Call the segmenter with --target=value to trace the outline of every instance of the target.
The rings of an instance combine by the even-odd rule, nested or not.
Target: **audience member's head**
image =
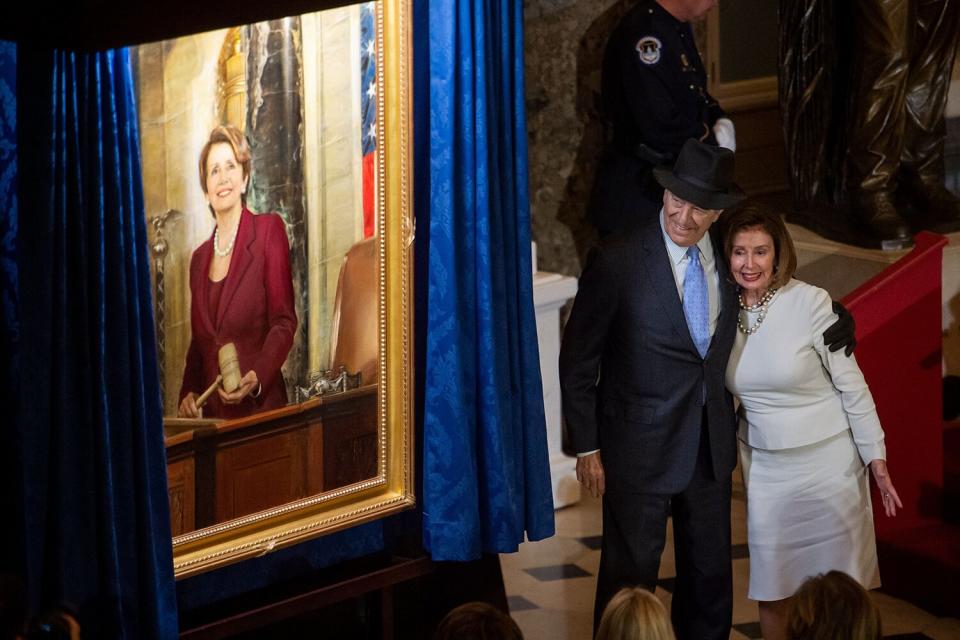
[[[787,636],[789,640],[878,640],[882,637],[879,611],[867,592],[858,582],[843,572],[835,570],[806,579],[791,600],[787,616]]]
[[[27,624],[23,636],[23,640],[80,640],[81,636],[80,626],[74,613],[67,606],[59,606],[45,610]]]
[[[675,640],[674,632],[665,607],[655,595],[641,588],[624,588],[614,595],[604,610],[595,640]]]
[[[448,613],[440,623],[434,635],[434,640],[522,640],[523,636],[518,626],[510,616],[489,604],[480,602],[472,602],[457,607]]]

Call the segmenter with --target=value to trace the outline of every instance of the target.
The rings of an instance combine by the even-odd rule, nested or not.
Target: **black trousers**
[[[594,626],[596,631],[605,605],[620,588],[637,585],[652,591],[656,588],[661,555],[665,544],[668,515],[672,515],[677,578],[673,592],[671,617],[678,640],[727,640],[732,623],[732,574],[730,514],[731,504],[731,477],[715,479],[711,466],[707,430],[703,428],[696,466],[690,482],[682,492],[672,495],[637,493],[620,493],[608,486],[603,499],[603,533],[595,608]]]

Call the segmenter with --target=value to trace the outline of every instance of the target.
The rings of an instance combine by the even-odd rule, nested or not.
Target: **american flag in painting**
[[[362,131],[362,176],[363,222],[364,238],[371,237],[376,232],[375,219],[376,178],[374,171],[377,146],[377,68],[375,14],[375,3],[369,2],[362,5],[360,19],[360,59]]]

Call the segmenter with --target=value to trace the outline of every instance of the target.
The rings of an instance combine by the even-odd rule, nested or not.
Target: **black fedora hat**
[[[660,185],[682,199],[704,209],[725,209],[745,198],[745,193],[733,182],[734,172],[734,153],[728,149],[703,143],[691,138],[685,142],[672,170],[659,167],[653,169],[654,174]]]

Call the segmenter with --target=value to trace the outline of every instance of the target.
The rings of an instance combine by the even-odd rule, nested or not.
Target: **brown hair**
[[[434,640],[523,640],[522,633],[514,620],[505,613],[489,604],[481,602],[471,602],[459,606],[448,613],[440,623],[434,635]]]
[[[206,179],[206,165],[210,151],[213,145],[220,143],[229,144],[242,170],[244,178],[250,175],[252,157],[250,148],[244,135],[238,128],[232,125],[221,125],[212,130],[208,139],[201,150],[199,160],[199,180],[203,193],[207,194]],[[246,207],[246,193],[242,192],[241,197],[242,204]],[[215,215],[211,206],[211,213]]]
[[[729,263],[732,252],[734,239],[739,232],[752,229],[760,229],[770,235],[773,241],[776,261],[770,288],[779,288],[788,283],[796,271],[797,265],[797,253],[791,237],[780,215],[754,204],[749,204],[738,208],[721,217],[724,255]]]
[[[787,639],[792,640],[880,640],[882,636],[880,614],[866,590],[855,580],[843,572],[834,570],[807,579],[789,601],[787,619]]]
[[[675,640],[673,629],[664,606],[654,594],[641,588],[624,588],[615,594],[604,610],[595,640]]]

